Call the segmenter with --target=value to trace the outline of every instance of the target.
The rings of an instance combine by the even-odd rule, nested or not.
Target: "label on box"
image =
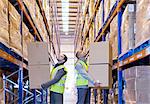
[[[134,4],[128,4],[128,11],[130,12],[134,12]]]

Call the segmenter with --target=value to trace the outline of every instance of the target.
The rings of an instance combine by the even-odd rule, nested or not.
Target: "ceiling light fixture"
[[[69,23],[69,0],[61,0],[62,2],[62,14],[63,28],[63,32],[68,32],[69,26],[68,27]]]

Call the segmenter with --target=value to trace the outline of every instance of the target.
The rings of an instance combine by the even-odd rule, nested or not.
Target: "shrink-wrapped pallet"
[[[8,44],[9,39],[8,28],[8,1],[6,0],[0,0],[0,42],[3,42],[4,44]]]
[[[136,41],[135,40],[136,45],[138,45],[145,41],[145,40],[150,39],[150,0],[137,0],[137,4],[136,19],[136,34],[135,39]]]

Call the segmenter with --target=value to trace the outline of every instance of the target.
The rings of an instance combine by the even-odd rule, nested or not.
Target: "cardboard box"
[[[110,43],[112,46],[113,59],[116,59],[118,56],[118,35],[117,37],[118,32],[117,27],[118,27],[117,22],[118,24],[117,20],[118,21],[117,15],[112,21],[110,24],[110,40],[109,38]]]
[[[92,43],[90,46],[89,59],[89,63],[92,64],[100,64],[107,63],[111,65],[112,65],[112,48],[108,41],[104,42],[102,42]]]
[[[129,68],[125,70],[124,69],[124,73],[126,82],[125,92],[124,94],[126,103],[127,102],[135,102],[136,100],[136,104],[150,104],[150,93],[149,95],[150,91],[149,89],[150,87],[150,66],[137,66]]]
[[[136,102],[136,97],[135,93],[136,95],[136,90],[128,89],[130,90],[127,90],[123,93],[125,93],[125,96],[124,96],[127,104],[128,101]],[[132,104],[131,102],[130,104]]]
[[[36,65],[32,66],[29,66],[29,77],[30,85],[30,89],[40,89],[41,88],[41,84],[42,84],[50,80],[50,66],[48,65]]]
[[[49,58],[48,51],[48,47],[47,43],[41,42],[36,42],[32,43],[29,43],[28,46],[28,55],[29,65],[36,65],[47,64],[45,65],[49,64]]]
[[[105,64],[101,65],[89,65],[89,69],[88,72],[92,78],[96,81],[101,83],[101,87],[104,88],[111,88],[112,86],[112,69],[110,65],[108,64]],[[89,87],[92,87],[94,86],[91,86],[89,83]]]
[[[137,2],[136,7],[137,5],[136,9],[137,7],[136,14],[136,29],[135,42],[136,46],[137,46],[145,41],[145,40],[150,39],[150,11],[149,13],[150,9],[150,0],[136,0],[136,4]]]

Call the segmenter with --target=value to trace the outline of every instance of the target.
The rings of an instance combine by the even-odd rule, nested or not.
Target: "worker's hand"
[[[96,87],[100,87],[101,85],[101,83],[95,82],[94,85]]]

